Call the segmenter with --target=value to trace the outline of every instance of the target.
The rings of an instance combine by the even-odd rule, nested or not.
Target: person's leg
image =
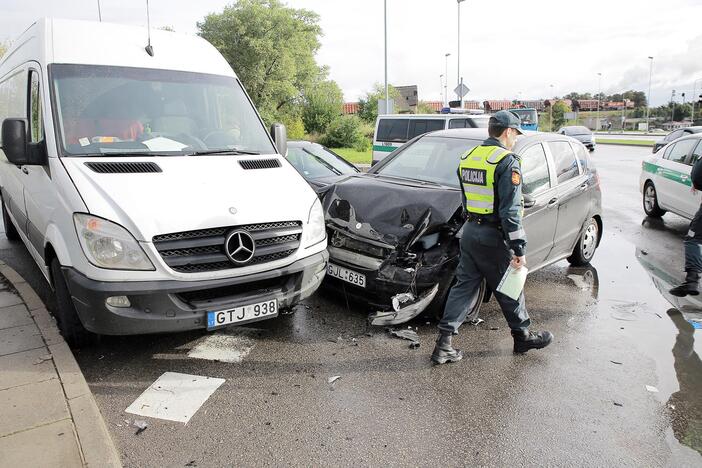
[[[699,294],[698,285],[702,268],[702,205],[689,225],[689,230],[684,239],[685,267],[686,277],[682,284],[670,290],[670,294],[680,297]]]
[[[470,247],[472,243],[470,233],[471,225],[465,225],[460,245],[460,256],[459,265],[456,272],[456,283],[451,287],[439,326],[439,335],[431,358],[434,363],[441,364],[448,362],[456,362],[462,359],[462,352],[453,348],[452,343],[452,336],[457,333],[459,327],[465,320],[470,306],[475,300],[479,290],[482,277],[478,271],[470,255]]]

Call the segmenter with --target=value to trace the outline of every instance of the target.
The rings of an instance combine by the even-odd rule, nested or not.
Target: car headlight
[[[101,218],[85,214],[78,213],[74,215],[74,223],[82,249],[89,261],[94,265],[101,268],[124,270],[154,270],[155,268],[133,236],[124,228],[114,223]]]
[[[320,200],[316,198],[310,209],[307,223],[303,228],[302,244],[304,248],[309,248],[325,240],[326,238],[326,231],[324,214]]]

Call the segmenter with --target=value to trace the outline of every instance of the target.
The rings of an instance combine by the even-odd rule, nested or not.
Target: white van
[[[372,164],[374,165],[395,150],[413,138],[432,131],[457,128],[487,128],[490,115],[481,114],[462,114],[452,113],[450,114],[415,114],[381,115],[377,117],[372,152]]]
[[[323,212],[315,192],[284,158],[286,143],[284,127],[277,125],[272,139],[234,72],[217,50],[202,38],[155,30],[147,47],[147,29],[120,25],[44,18],[28,28],[0,62],[0,121],[2,125],[0,172],[3,216],[8,237],[22,240],[56,293],[58,326],[69,341],[81,341],[92,332],[100,334],[135,334],[212,328],[268,319],[315,292],[324,277],[328,258]]]

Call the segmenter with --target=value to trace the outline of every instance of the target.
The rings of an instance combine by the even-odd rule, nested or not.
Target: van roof
[[[378,119],[429,119],[433,118],[438,119],[461,119],[465,118],[476,119],[488,119],[491,115],[483,114],[391,114],[387,115],[379,115]]]
[[[144,51],[147,44],[147,28],[143,27],[110,23],[50,18],[43,18],[32,25],[18,38],[0,63],[0,69],[5,71],[6,65],[11,70],[16,66],[29,60],[37,60],[43,65],[54,63],[122,66],[197,72],[235,77],[235,74],[227,62],[212,45],[201,37],[151,28],[151,42],[154,52],[153,58]]]

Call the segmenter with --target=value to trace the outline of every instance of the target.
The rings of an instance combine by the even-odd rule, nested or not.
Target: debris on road
[[[660,391],[656,388],[656,387],[648,385],[645,385],[646,390],[650,392],[656,393]]]
[[[622,362],[621,362],[610,360],[611,363],[618,365],[622,365]]]
[[[369,318],[371,325],[379,326],[386,325],[392,325],[404,323],[412,319],[421,313],[432,302],[438,291],[439,284],[435,284],[434,287],[425,292],[418,298],[411,293],[404,293],[398,294],[392,297],[393,311],[378,311],[370,315]],[[406,303],[410,303],[404,307],[401,305]]]
[[[134,420],[133,425],[133,426],[137,428],[135,435],[138,435],[142,433],[148,427],[148,423],[144,420]]]
[[[251,352],[255,345],[255,342],[246,331],[237,330],[224,333],[220,333],[208,335],[188,352],[188,357],[228,363],[239,363]]]
[[[416,349],[420,347],[420,339],[416,331],[409,329],[393,329],[389,328],[385,330],[387,330],[390,335],[396,338],[407,340],[411,342],[409,346],[411,350],[412,349]]]
[[[613,403],[614,405],[619,407],[623,407],[623,404],[615,401],[613,401]]]
[[[333,376],[328,378],[328,384],[332,385],[342,377],[338,375],[337,376]]]
[[[482,323],[484,323],[484,320],[479,317],[469,321],[468,323],[469,323],[475,326],[479,325]]]

